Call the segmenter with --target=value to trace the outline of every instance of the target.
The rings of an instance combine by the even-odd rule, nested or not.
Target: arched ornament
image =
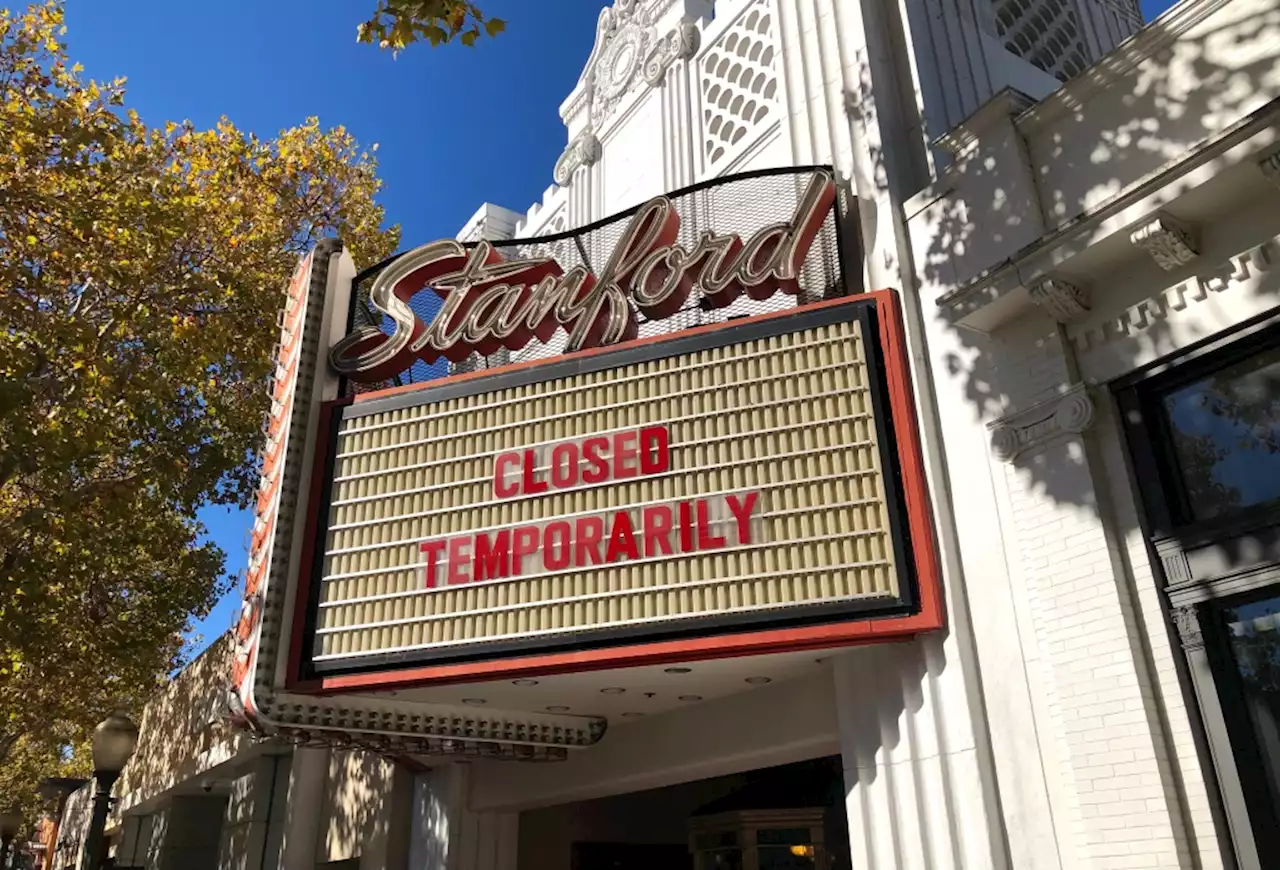
[[[615,0],[613,6],[602,10],[597,26],[596,43],[583,74],[589,93],[591,125],[597,128],[610,114],[639,77],[652,44],[655,40],[655,31],[644,3],[640,0]]]

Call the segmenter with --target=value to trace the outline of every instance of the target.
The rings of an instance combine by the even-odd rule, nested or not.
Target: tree
[[[36,785],[44,778],[54,776],[88,778],[91,774],[90,752],[88,745],[74,746],[54,740],[47,734],[35,734],[20,739],[13,745],[0,769],[0,795],[6,800],[4,806],[20,809],[25,830],[18,836],[25,838],[32,836],[42,814],[53,809],[37,792]]]
[[[264,141],[224,120],[208,131],[183,122],[152,129],[125,107],[124,80],[95,84],[67,61],[60,1],[0,13],[0,200],[0,766],[19,743],[31,757],[58,758],[118,702],[137,708],[181,661],[182,632],[227,589],[223,553],[201,538],[196,512],[210,504],[248,506],[253,488],[282,292],[298,257],[321,237],[339,234],[360,263],[376,262],[396,249],[399,228],[383,229],[376,159],[340,127],[323,131],[315,118]]]
[[[455,39],[471,47],[482,34],[495,37],[505,29],[506,22],[499,18],[487,18],[475,4],[464,0],[378,0],[378,5],[373,16],[358,27],[358,40],[362,42],[376,42],[382,47],[398,51],[415,42],[425,39],[433,46],[449,43]]]

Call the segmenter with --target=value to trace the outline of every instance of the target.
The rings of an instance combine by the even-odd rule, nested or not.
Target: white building
[[[959,549],[999,780],[1030,847],[1060,855],[1063,866],[1232,866],[1265,868],[1275,863],[1280,763],[1275,675],[1275,544],[1269,518],[1280,483],[1273,451],[1277,394],[1273,371],[1280,199],[1276,185],[1280,10],[1268,2],[1184,3],[1175,7],[1093,67],[1040,102],[1011,91],[998,96],[946,137],[955,160],[933,183],[904,203],[945,450]]]
[[[166,831],[222,831],[183,867],[521,870],[680,865],[696,852],[696,867],[942,870],[1268,867],[1276,848],[1276,683],[1258,683],[1273,608],[1219,598],[1263,595],[1277,548],[1265,524],[1280,478],[1261,452],[1247,479],[1223,477],[1203,451],[1194,509],[1172,508],[1149,461],[1161,398],[1206,375],[1227,338],[1265,356],[1276,291],[1275,97],[1280,89],[1280,3],[1275,0],[1187,0],[1143,30],[1128,0],[719,0],[618,0],[601,15],[596,45],[562,111],[568,143],[544,197],[523,214],[484,204],[458,236],[466,241],[546,237],[564,264],[607,260],[609,233],[570,234],[657,196],[736,173],[829,165],[841,186],[839,210],[857,238],[840,240],[846,290],[897,289],[904,311],[907,352],[947,626],[891,643],[809,642],[790,651],[529,672],[520,678],[438,685],[306,682],[285,675],[283,628],[299,590],[300,517],[276,586],[254,593],[262,641],[240,653],[260,674],[253,703],[279,733],[376,732],[381,723],[433,714],[456,730],[434,734],[431,752],[231,744],[226,736],[168,780],[154,772],[122,797],[124,839],[116,863],[162,866]],[[555,763],[519,763],[460,752],[466,730],[494,725],[582,738]],[[1229,395],[1257,443],[1274,444],[1273,383],[1263,370]],[[699,201],[695,231],[781,207],[713,186]],[[788,296],[716,310],[690,309],[679,329],[795,304]],[[564,347],[560,338],[491,356],[489,366],[551,357]],[[336,640],[320,658],[355,655]]]

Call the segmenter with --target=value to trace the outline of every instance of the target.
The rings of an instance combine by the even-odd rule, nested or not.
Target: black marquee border
[[[428,383],[409,391],[333,407],[326,427],[320,433],[329,447],[335,444],[339,425],[347,419],[572,376],[846,322],[860,323],[880,453],[891,544],[899,573],[899,597],[789,607],[786,611],[751,612],[675,621],[664,630],[663,623],[579,631],[566,635],[494,642],[462,649],[414,650],[366,655],[354,660],[314,662],[314,653],[335,461],[333,449],[325,449],[322,486],[314,508],[317,520],[311,546],[300,680],[309,681],[323,677],[393,671],[419,666],[462,664],[619,646],[843,622],[851,618],[870,619],[912,615],[920,611],[918,568],[908,528],[907,503],[895,429],[878,318],[883,315],[876,297],[851,297],[848,304],[796,309],[795,313],[689,334],[677,333],[580,358],[553,359],[527,367]]]

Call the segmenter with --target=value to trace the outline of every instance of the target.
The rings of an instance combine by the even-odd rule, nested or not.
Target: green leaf
[[[497,18],[490,18],[485,22],[484,26],[487,33],[490,37],[495,37],[501,33],[506,29],[506,23],[503,19]]]

